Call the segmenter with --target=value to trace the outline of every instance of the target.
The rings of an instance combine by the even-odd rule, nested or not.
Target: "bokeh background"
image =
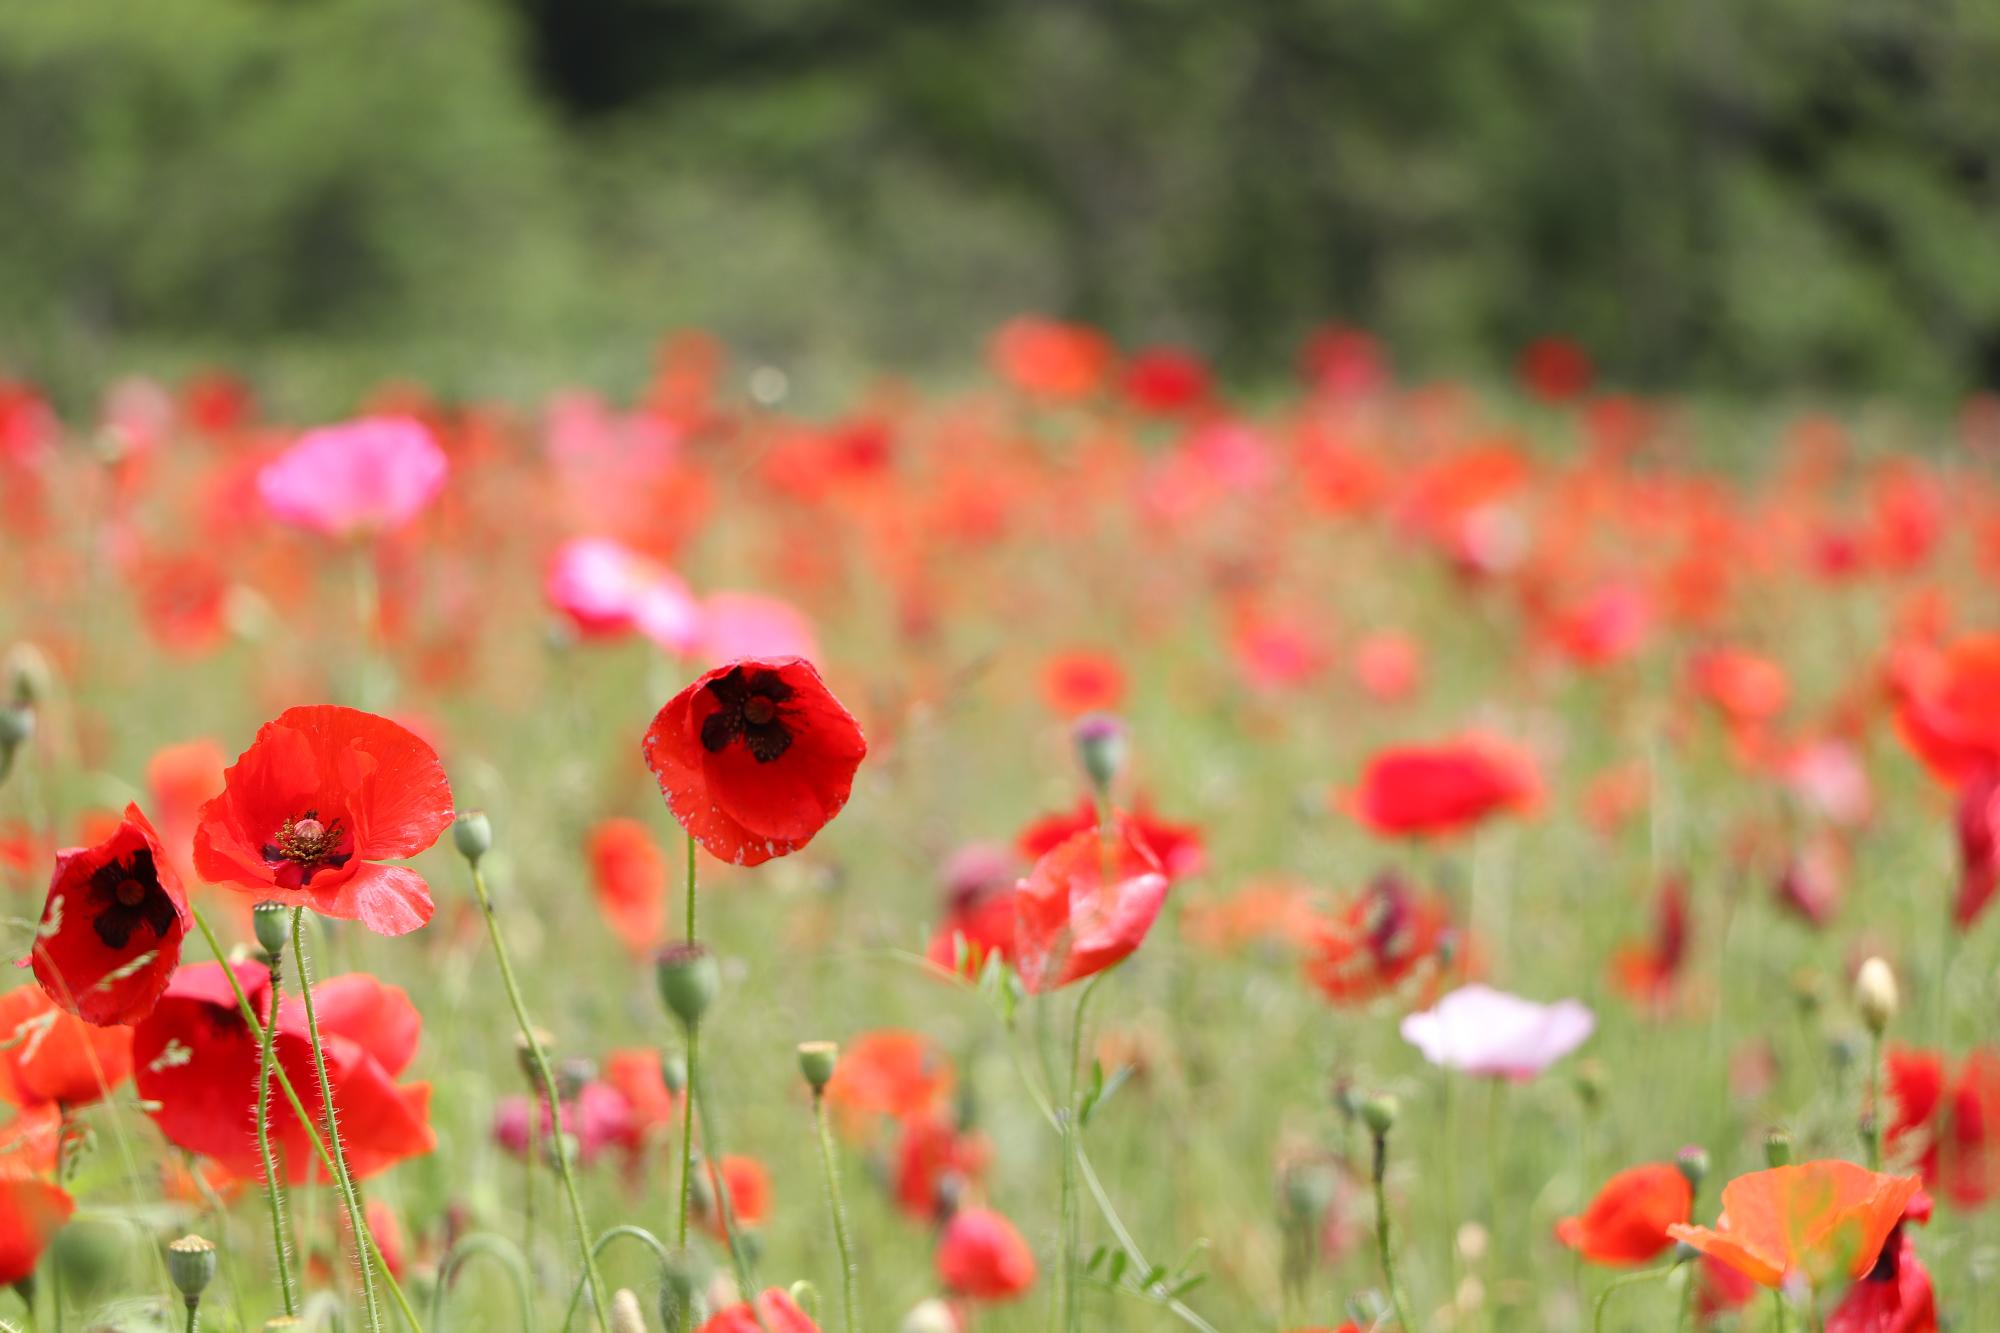
[[[384,376],[410,375],[449,393],[532,395],[557,382],[636,383],[662,330],[697,325],[827,393],[877,368],[945,378],[970,366],[993,325],[1025,308],[1099,323],[1124,343],[1186,343],[1245,386],[1287,374],[1302,335],[1334,319],[1379,331],[1412,374],[1501,374],[1531,337],[1574,336],[1622,387],[1947,401],[2000,377],[2000,5],[1698,0],[1092,0],[765,0],[751,5],[657,0],[16,0],[0,10],[0,366],[81,402],[114,374],[224,364],[246,370],[280,409],[332,411]]]

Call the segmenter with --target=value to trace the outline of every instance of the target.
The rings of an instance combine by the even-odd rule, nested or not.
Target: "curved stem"
[[[823,1164],[835,1238],[841,1265],[844,1325],[847,1333],[863,1333],[859,1315],[858,1270],[853,1260],[844,1205],[841,1193],[833,1138],[823,1096],[816,1092],[813,1099],[818,1142]]]
[[[277,1173],[269,1134],[271,1085],[276,1030],[281,1000],[282,959],[280,955],[271,959],[269,969],[269,1004],[261,1041],[256,1106],[256,1123],[260,1158],[271,1217],[272,1237],[284,1309],[287,1316],[297,1316],[297,1306],[291,1276],[283,1192]]]
[[[317,1021],[304,938],[303,908],[293,908],[291,928],[294,955],[320,1090],[334,1171],[353,1236],[369,1326],[373,1333],[380,1333],[382,1325],[369,1244],[360,1239],[370,1232],[358,1189],[349,1171],[338,1128],[338,1118],[324,1047]],[[265,1027],[268,1035],[275,1024]]]
[[[1592,1329],[1597,1333],[1603,1333],[1605,1315],[1612,1297],[1621,1290],[1632,1285],[1667,1277],[1675,1270],[1675,1265],[1624,1275],[1611,1281],[1600,1294],[1595,1304]]]
[[[214,931],[198,907],[191,907],[191,913],[215,959],[220,963],[247,1030],[261,1045],[265,1028],[252,1006]],[[319,1160],[330,1177],[334,1172],[334,1164],[325,1144],[282,1064],[275,1064],[273,1070],[279,1086]],[[380,1267],[383,1280],[409,1328],[421,1333],[423,1327],[395,1276],[390,1270],[371,1231],[364,1231],[363,1239]]]
[[[599,1327],[609,1326],[608,1299],[591,1250],[590,1236],[570,1159],[559,1098],[548,1057],[529,1017],[481,870],[475,862],[471,868],[471,879],[486,922],[501,977],[520,1030],[534,1063],[542,1087],[548,1094],[553,1155],[563,1185]]]
[[[608,1229],[597,1238],[592,1247],[593,1257],[600,1257],[612,1241],[625,1236],[643,1242],[658,1258],[664,1271],[672,1262],[671,1254],[663,1243],[647,1229],[629,1224],[621,1224]],[[583,1294],[583,1283],[580,1277],[573,1289],[562,1326],[566,1333],[572,1323]]]
[[[468,1260],[482,1253],[490,1255],[507,1269],[514,1282],[524,1333],[533,1333],[535,1327],[532,1292],[527,1270],[527,1262],[522,1252],[504,1237],[493,1233],[478,1232],[465,1236],[456,1243],[441,1263],[432,1296],[431,1315],[434,1330],[444,1330],[445,1301],[453,1278]]]

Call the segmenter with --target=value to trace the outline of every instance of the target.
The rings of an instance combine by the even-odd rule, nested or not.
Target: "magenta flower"
[[[810,660],[818,657],[817,643],[811,623],[799,610],[781,599],[755,593],[722,591],[713,594],[703,601],[699,658],[720,663],[742,658],[803,657]]]
[[[427,428],[414,418],[377,416],[309,431],[258,473],[258,492],[268,510],[281,521],[335,538],[371,536],[403,526],[431,503],[442,489],[448,462]]]
[[[574,1097],[563,1103],[564,1130],[575,1140],[578,1163],[589,1165],[612,1147],[635,1153],[641,1144],[642,1130],[626,1097],[610,1084],[595,1080],[585,1083]],[[529,1151],[531,1119],[536,1146],[540,1147],[551,1135],[552,1119],[546,1099],[532,1119],[528,1096],[512,1093],[496,1101],[492,1130],[495,1143],[513,1156],[523,1156]]]
[[[1432,1009],[1404,1017],[1399,1031],[1433,1064],[1473,1074],[1528,1080],[1580,1046],[1594,1030],[1594,1016],[1588,1008],[1573,999],[1545,1005],[1474,983],[1445,995]]]
[[[551,561],[544,586],[549,602],[585,637],[609,637],[637,631],[674,655],[688,655],[699,641],[703,624],[701,610],[687,584],[667,567],[607,537],[581,537],[563,543]]]

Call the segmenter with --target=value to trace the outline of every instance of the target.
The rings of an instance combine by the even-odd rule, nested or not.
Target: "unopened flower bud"
[[[698,1025],[717,995],[720,985],[720,971],[714,955],[701,944],[691,941],[668,946],[657,955],[655,969],[659,991],[668,1009],[688,1028]]]
[[[33,738],[36,728],[36,716],[33,708],[25,705],[0,705],[0,753],[10,753]]]
[[[215,1244],[197,1235],[191,1233],[169,1243],[167,1247],[167,1264],[170,1277],[191,1308],[199,1304],[201,1296],[217,1273],[218,1259]]]
[[[687,1333],[697,1326],[702,1312],[697,1308],[699,1283],[685,1251],[670,1256],[662,1269],[658,1308],[664,1333]]]
[[[1899,993],[1896,978],[1889,964],[1878,955],[1864,960],[1857,974],[1855,985],[1855,1002],[1860,1015],[1872,1034],[1879,1038],[1894,1018],[1899,1006]]]
[[[687,1083],[687,1066],[684,1057],[672,1054],[663,1054],[660,1061],[660,1070],[663,1084],[670,1094],[678,1096],[685,1090]]]
[[[1793,1145],[1790,1133],[1781,1127],[1774,1127],[1767,1134],[1765,1142],[1765,1152],[1767,1163],[1772,1168],[1787,1166],[1791,1164],[1793,1157]]]
[[[1399,1103],[1393,1095],[1384,1093],[1372,1096],[1363,1102],[1361,1112],[1363,1120],[1371,1132],[1378,1137],[1385,1136],[1395,1124],[1399,1111]]]
[[[621,1288],[614,1292],[609,1313],[610,1333],[647,1333],[647,1327],[642,1307],[635,1293],[627,1288]]]
[[[1676,1156],[1675,1164],[1689,1185],[1691,1189],[1698,1192],[1710,1168],[1710,1160],[1706,1151],[1698,1145],[1685,1146]]]
[[[492,829],[488,818],[483,811],[472,810],[459,812],[452,827],[453,841],[460,854],[472,865],[476,867],[485,854],[491,850],[493,843]]]
[[[537,1027],[532,1029],[532,1043],[526,1034],[516,1034],[514,1041],[517,1062],[530,1087],[538,1091],[547,1092],[542,1086],[540,1068],[535,1055],[537,1046],[544,1054],[554,1046],[554,1037],[547,1030]]]
[[[282,959],[288,942],[290,931],[290,908],[281,902],[268,901],[257,904],[253,911],[253,927],[259,946],[269,960]]]
[[[909,1311],[899,1326],[899,1333],[959,1333],[959,1325],[950,1307],[942,1299],[932,1298],[924,1301]]]
[[[788,1291],[793,1301],[808,1318],[816,1323],[819,1318],[820,1304],[820,1294],[816,1286],[809,1281],[801,1280],[793,1283]]]
[[[1592,1058],[1587,1058],[1579,1062],[1573,1076],[1578,1095],[1586,1110],[1594,1111],[1602,1104],[1609,1080],[1609,1073],[1601,1062]]]
[[[825,1041],[800,1043],[797,1049],[799,1064],[802,1075],[816,1098],[822,1094],[834,1074],[838,1056],[838,1047],[836,1043]]]
[[[1102,794],[1108,791],[1123,767],[1127,752],[1126,731],[1123,723],[1114,716],[1102,712],[1088,714],[1078,719],[1072,727],[1071,735],[1081,764],[1097,792]]]

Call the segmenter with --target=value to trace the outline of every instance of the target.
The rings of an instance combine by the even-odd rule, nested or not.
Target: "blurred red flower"
[[[726,1242],[727,1232],[721,1204],[725,1193],[736,1228],[740,1231],[758,1227],[769,1216],[772,1189],[769,1174],[760,1162],[747,1156],[725,1155],[720,1159],[719,1172],[716,1164],[709,1164],[706,1173],[710,1194],[703,1201],[703,1219],[711,1233],[719,1240]]]
[[[25,1109],[51,1105],[74,1109],[100,1100],[133,1072],[132,1030],[122,1026],[95,1027],[60,1010],[39,987],[21,987],[0,997],[0,1099]]]
[[[1917,645],[1898,650],[1891,663],[1890,678],[1898,728],[1903,739],[1937,779],[1960,789],[1971,779],[2000,768],[2000,632],[1965,636],[1942,650]]]
[[[757,1299],[757,1310],[753,1310],[747,1301],[725,1308],[700,1326],[697,1333],[819,1333],[818,1327],[797,1305],[784,1289],[773,1287],[765,1290]],[[763,1317],[761,1325],[758,1317],[759,1312]]]
[[[1031,1251],[1014,1226],[1003,1216],[989,1209],[974,1207],[959,1210],[948,1222],[938,1244],[935,1259],[937,1273],[944,1286],[954,1294],[976,1300],[994,1302],[1011,1301],[1026,1292],[1036,1281],[1036,1265]]]
[[[1008,321],[996,332],[990,349],[995,369],[1016,388],[1031,395],[1057,401],[1070,401],[1086,397],[1098,390],[1115,359],[1111,343],[1102,334],[1086,326],[1026,315]]]
[[[1817,1287],[1868,1273],[1921,1183],[1917,1177],[1882,1175],[1846,1161],[1822,1160],[1750,1173],[1732,1180],[1722,1191],[1722,1215],[1715,1229],[1674,1223],[1668,1233],[1764,1287],[1777,1287],[1794,1278]]]
[[[1613,983],[1637,1004],[1657,1010],[1669,1001],[1687,956],[1689,944],[1689,918],[1686,876],[1672,873],[1662,881],[1656,902],[1654,931],[1651,940],[1621,945],[1612,956]]]
[[[826,687],[813,664],[801,658],[740,660],[704,673],[660,710],[643,740],[645,756],[675,817],[712,856],[741,865],[755,865],[803,848],[848,802],[854,775],[868,748],[857,722]]]
[[[1127,687],[1124,670],[1115,658],[1108,654],[1086,649],[1073,649],[1051,655],[1044,663],[1041,675],[1042,696],[1052,712],[1064,717],[1072,717],[1090,712],[1115,710],[1123,701]]]
[[[1126,399],[1140,411],[1163,416],[1175,415],[1203,407],[1210,399],[1212,386],[1208,369],[1197,356],[1179,349],[1163,347],[1144,350],[1134,355],[1124,369],[1121,386]]]
[[[1542,784],[1531,757],[1521,749],[1487,737],[1475,736],[1442,745],[1397,747],[1379,752],[1366,763],[1358,788],[1336,802],[1378,835],[1389,837],[1445,835],[1466,830],[1499,813],[1530,811],[1539,804]]]
[[[1575,341],[1555,336],[1545,336],[1529,343],[1522,351],[1517,372],[1523,387],[1535,396],[1547,402],[1563,403],[1580,397],[1589,389],[1594,375],[1594,369],[1587,353]]]
[[[180,881],[151,824],[136,805],[129,805],[113,836],[89,848],[71,848],[58,854],[31,956],[34,974],[44,991],[63,1009],[95,1025],[131,1024],[149,1014],[179,963],[182,940],[192,921]]]
[[[586,857],[590,865],[597,904],[608,925],[634,956],[647,954],[661,943],[665,925],[667,882],[665,861],[646,824],[631,818],[610,818],[596,824],[586,839]]]
[[[1015,961],[1023,984],[1030,993],[1043,993],[1090,976],[1123,960],[1139,947],[1158,915],[1169,886],[1168,877],[1129,823],[1121,821],[1112,842],[1093,829],[1077,833],[1042,855],[1015,891],[1016,921]]]
[[[917,1115],[905,1120],[896,1154],[894,1193],[899,1208],[912,1217],[926,1222],[943,1216],[966,1186],[977,1184],[984,1176],[991,1157],[991,1144],[983,1134],[963,1132],[942,1115]]]
[[[450,784],[434,750],[414,733],[380,716],[341,706],[293,707],[262,727],[251,745],[225,773],[225,790],[203,806],[193,845],[194,868],[203,879],[250,889],[258,899],[309,907],[329,917],[356,920],[378,934],[401,935],[428,922],[435,908],[426,881],[409,867],[374,864],[379,860],[414,856],[430,846],[454,820]]]
[[[1673,1164],[1648,1164],[1621,1171],[1611,1178],[1581,1215],[1561,1220],[1556,1230],[1558,1240],[1590,1262],[1611,1266],[1634,1266],[1648,1262],[1674,1244],[1667,1227],[1689,1222],[1694,1194],[1686,1176]]]
[[[70,1219],[75,1206],[69,1194],[58,1186],[39,1179],[0,1174],[0,1284],[9,1285],[22,1282],[33,1276],[45,1247]]]
[[[1899,1223],[1872,1268],[1854,1283],[1826,1321],[1824,1333],[1936,1333],[1939,1326],[1931,1280],[1906,1229]]]
[[[1961,1208],[1979,1208],[2000,1194],[2000,1051],[1981,1049],[1967,1054],[1955,1078],[1951,1078],[1939,1053],[1892,1045],[1885,1054],[1886,1083],[1894,1113],[1885,1124],[1884,1141],[1893,1160],[1915,1166],[1927,1187],[1939,1190]]]
[[[1426,992],[1434,992],[1448,965],[1444,949],[1451,937],[1449,917],[1441,902],[1417,895],[1401,876],[1392,872],[1377,876],[1363,893],[1332,916],[1315,924],[1304,966],[1308,980],[1336,1004],[1363,1003],[1394,991],[1421,973],[1426,974]]]
[[[951,1064],[928,1036],[908,1030],[886,1029],[860,1033],[845,1044],[824,1095],[828,1105],[856,1125],[863,1117],[880,1116],[901,1120],[933,1113],[949,1097],[955,1080]]]
[[[1203,870],[1206,859],[1201,832],[1195,825],[1171,823],[1157,817],[1142,798],[1128,811],[1113,812],[1123,864],[1128,874],[1151,869],[1161,870],[1173,881],[1193,876]],[[1044,816],[1024,828],[1015,839],[1018,851],[1032,862],[1081,833],[1100,830],[1098,804],[1086,793],[1071,812]],[[1143,857],[1134,859],[1133,851],[1143,852]]]

